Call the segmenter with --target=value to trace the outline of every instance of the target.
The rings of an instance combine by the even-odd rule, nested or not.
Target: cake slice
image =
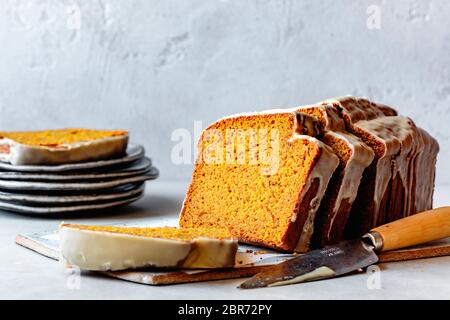
[[[78,129],[65,129],[42,131],[16,132],[0,132],[0,161],[10,163],[14,165],[53,165],[98,160],[110,158],[119,156],[125,153],[128,142],[128,132],[121,130],[106,130]]]
[[[74,265],[84,270],[103,271],[109,271],[149,267],[180,268],[218,268],[233,267],[235,263],[235,257],[237,250],[237,242],[226,229],[202,228],[192,228],[180,229],[171,227],[149,228],[102,226],[92,226],[62,223],[59,228],[60,246],[62,258],[68,265]]]
[[[316,248],[331,244],[336,243],[342,239],[344,228],[347,222],[353,203],[356,198],[364,170],[370,165],[374,158],[374,151],[360,139],[346,130],[344,121],[340,116],[337,109],[330,104],[323,103],[309,106],[299,107],[298,111],[312,115],[318,120],[323,128],[324,133],[319,139],[330,147],[338,157],[340,162],[329,183],[328,187],[317,214],[314,231],[312,246]]]
[[[241,114],[221,119],[204,130],[199,141],[199,155],[181,213],[179,222],[181,227],[221,227],[229,229],[232,234],[244,242],[289,251],[303,252],[308,250],[314,229],[315,216],[332,175],[339,163],[338,158],[329,147],[315,137],[322,134],[318,121],[312,116],[293,110],[273,110],[260,113]]]

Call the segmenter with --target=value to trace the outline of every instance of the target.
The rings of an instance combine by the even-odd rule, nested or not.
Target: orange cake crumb
[[[83,230],[103,232],[118,233],[146,237],[170,239],[187,241],[202,237],[221,240],[226,239],[233,239],[231,234],[227,229],[213,228],[181,228],[183,229],[172,227],[129,227],[107,226],[97,226],[73,224],[62,224],[61,227],[65,227]]]
[[[123,136],[128,135],[128,132],[123,130],[102,130],[88,129],[70,128],[68,129],[61,129],[41,131],[15,132],[0,132],[0,139],[7,138],[21,144],[35,146],[54,147],[63,145],[67,145],[79,142],[84,142],[118,136]]]

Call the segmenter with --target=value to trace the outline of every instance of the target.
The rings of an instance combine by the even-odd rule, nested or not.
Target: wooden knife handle
[[[379,251],[385,251],[403,248],[436,240],[448,237],[450,237],[450,207],[443,207],[419,213],[381,226],[370,230],[379,234],[382,239],[382,245]]]

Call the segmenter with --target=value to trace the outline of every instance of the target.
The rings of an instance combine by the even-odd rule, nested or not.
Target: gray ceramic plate
[[[62,206],[42,207],[35,207],[23,205],[9,203],[0,201],[0,209],[16,212],[30,214],[39,214],[44,215],[48,214],[65,213],[72,213],[86,211],[93,211],[116,207],[126,205],[138,200],[142,195],[142,193],[129,198],[110,202],[98,204],[86,204],[69,206],[69,205]]]
[[[149,180],[157,179],[158,174],[157,169],[153,168],[157,171],[150,175],[148,174],[125,178],[120,178],[108,181],[80,182],[38,182],[22,181],[0,180],[0,189],[7,190],[36,191],[44,192],[49,191],[95,191],[109,189],[132,183],[140,183]]]
[[[97,202],[107,202],[116,201],[120,199],[128,198],[136,196],[144,192],[145,184],[141,183],[142,184],[133,184],[117,188],[110,193],[79,195],[68,195],[50,196],[46,195],[24,194],[4,192],[0,192],[0,202],[24,205],[39,205],[43,204],[50,205],[55,205],[80,204],[87,204]]]
[[[109,170],[105,170],[94,172],[70,172],[52,173],[40,172],[42,173],[30,172],[0,171],[0,180],[29,181],[43,181],[56,182],[63,181],[106,180],[129,177],[145,174],[154,175],[156,169],[151,167],[151,160],[148,158],[144,158],[132,163],[128,166],[119,168],[112,168]]]
[[[89,162],[78,163],[59,165],[48,166],[42,165],[37,166],[25,165],[19,165],[17,166],[6,163],[0,162],[0,169],[4,170],[24,172],[59,172],[81,170],[85,170],[89,169],[107,167],[127,163],[143,158],[145,151],[143,147],[139,145],[129,144],[125,156],[119,158]]]

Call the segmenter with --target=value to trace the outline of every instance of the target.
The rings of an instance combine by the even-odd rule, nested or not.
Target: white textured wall
[[[134,141],[145,144],[165,179],[185,179],[190,177],[192,166],[171,164],[170,151],[174,143],[169,139],[173,130],[182,127],[192,130],[194,120],[202,120],[205,125],[219,117],[231,113],[314,102],[329,97],[346,94],[363,95],[396,107],[432,133],[441,143],[438,181],[450,184],[450,0],[344,1],[261,1],[251,0],[217,1],[155,0],[15,1],[1,0],[0,12],[0,130],[33,129],[52,127],[81,126],[131,129]],[[366,24],[368,17],[366,10],[371,4],[381,8],[381,29],[369,30]],[[80,8],[81,20],[78,26],[72,9]]]

